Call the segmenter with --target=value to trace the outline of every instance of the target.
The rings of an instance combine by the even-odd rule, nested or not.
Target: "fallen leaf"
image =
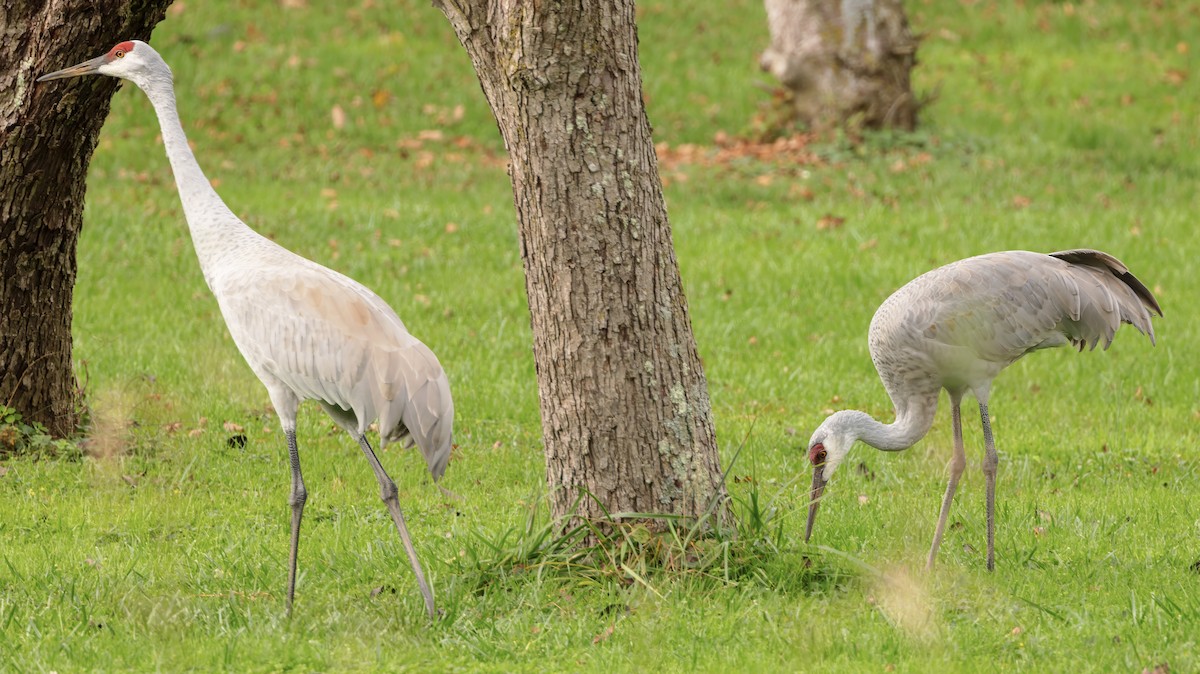
[[[604,631],[594,637],[592,643],[597,644],[606,640],[614,633],[615,629],[615,625],[609,625]]]
[[[828,230],[840,228],[844,223],[846,218],[827,213],[817,220],[816,226],[818,230]]]
[[[0,466],[0,478],[8,473],[10,469],[4,466]]]
[[[869,497],[865,494],[858,494],[858,501],[860,505],[866,505],[869,501]]]
[[[330,111],[332,125],[336,129],[343,129],[346,123],[346,113],[340,105],[335,105]]]
[[[193,438],[197,437],[203,433],[203,429],[197,428],[198,429],[193,429],[188,432],[188,436]]]
[[[454,233],[458,231],[459,227],[456,223],[450,222],[445,225],[445,232],[450,233]]]
[[[1033,532],[1036,537],[1041,537],[1045,535],[1045,528],[1040,526],[1033,527]]]
[[[244,427],[241,425],[231,421],[225,421],[223,425],[224,430],[228,432],[240,433],[244,431]]]
[[[1153,667],[1153,669],[1149,668],[1145,668],[1142,670],[1142,674],[1169,674],[1170,670],[1169,663],[1163,662]]]
[[[1012,205],[1014,208],[1021,209],[1029,207],[1032,202],[1030,198],[1022,195],[1017,195],[1012,198]]]
[[[1023,631],[1022,627],[1018,625],[1013,628],[1009,633],[1013,636],[1019,636]]]

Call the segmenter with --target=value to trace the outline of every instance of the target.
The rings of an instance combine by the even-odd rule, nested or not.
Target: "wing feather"
[[[295,392],[300,398],[318,400],[339,424],[355,435],[364,433],[371,422],[378,419],[384,443],[408,436],[419,446],[436,480],[444,471],[451,449],[453,407],[446,374],[430,349],[410,334],[394,311],[373,292],[349,278],[296,256],[282,264],[232,270],[215,277],[213,289],[237,347],[260,379],[277,381]]]

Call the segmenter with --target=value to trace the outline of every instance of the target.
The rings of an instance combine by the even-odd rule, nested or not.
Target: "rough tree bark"
[[[49,2],[32,0],[0,0],[0,155],[0,403],[17,409],[29,420],[42,422],[57,437],[75,431],[76,402],[71,353],[71,308],[76,269],[75,248],[81,226],[87,168],[118,81],[110,77],[86,78],[69,87],[42,88],[35,85],[36,76],[100,55],[121,39],[147,38],[171,0],[92,0],[86,3]]]
[[[674,251],[648,120],[643,106],[633,1],[433,0],[446,15],[471,58],[508,150],[531,317],[552,514],[565,516],[585,491],[594,497],[579,500],[578,516],[599,521],[608,513],[666,513],[699,517],[715,502],[724,516],[725,499],[705,377],[699,360]]]
[[[849,124],[853,127],[915,129],[920,103],[911,92],[910,73],[916,63],[917,40],[911,33],[901,0],[765,0],[771,43],[761,56],[760,63],[763,69],[770,72],[789,90],[798,121],[819,132]]]

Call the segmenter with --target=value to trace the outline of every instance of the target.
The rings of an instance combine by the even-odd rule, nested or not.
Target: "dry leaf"
[[[845,218],[828,213],[817,220],[816,226],[818,230],[828,230],[840,228],[845,223]]]
[[[222,424],[224,429],[226,432],[240,433],[244,431],[244,427],[241,425],[231,421],[227,421]]]
[[[614,633],[615,629],[615,625],[609,625],[604,631],[594,637],[592,643],[597,644],[606,640]]]
[[[1017,195],[1012,198],[1012,205],[1014,208],[1021,209],[1029,207],[1032,203],[1030,198],[1022,195]]]
[[[340,105],[335,105],[331,110],[331,120],[332,124],[335,129],[343,129],[346,123],[346,114]]]

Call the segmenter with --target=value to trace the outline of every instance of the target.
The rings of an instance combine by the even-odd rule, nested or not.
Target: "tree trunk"
[[[771,43],[760,58],[761,67],[771,73],[789,90],[798,121],[818,132],[842,126],[911,130],[915,128],[920,104],[911,91],[910,74],[916,63],[917,40],[910,31],[901,0],[765,0]]]
[[[71,354],[71,308],[76,269],[75,248],[81,226],[87,168],[118,81],[105,77],[85,78],[68,87],[44,88],[35,84],[36,77],[101,54],[123,39],[145,38],[160,20],[171,0],[96,0],[86,3],[51,3],[16,0],[0,0],[0,21],[5,37],[0,43],[0,404],[18,409],[28,421],[40,421],[57,437],[75,431],[77,401]]]
[[[649,125],[643,105],[633,0],[582,2],[498,0],[433,0],[450,21],[473,63],[508,150],[531,319],[552,515],[566,516],[578,502],[578,516],[601,522],[607,513],[667,513],[697,518],[715,503],[718,516],[725,516],[726,493],[722,481],[707,386],[695,344],[675,255]]]

